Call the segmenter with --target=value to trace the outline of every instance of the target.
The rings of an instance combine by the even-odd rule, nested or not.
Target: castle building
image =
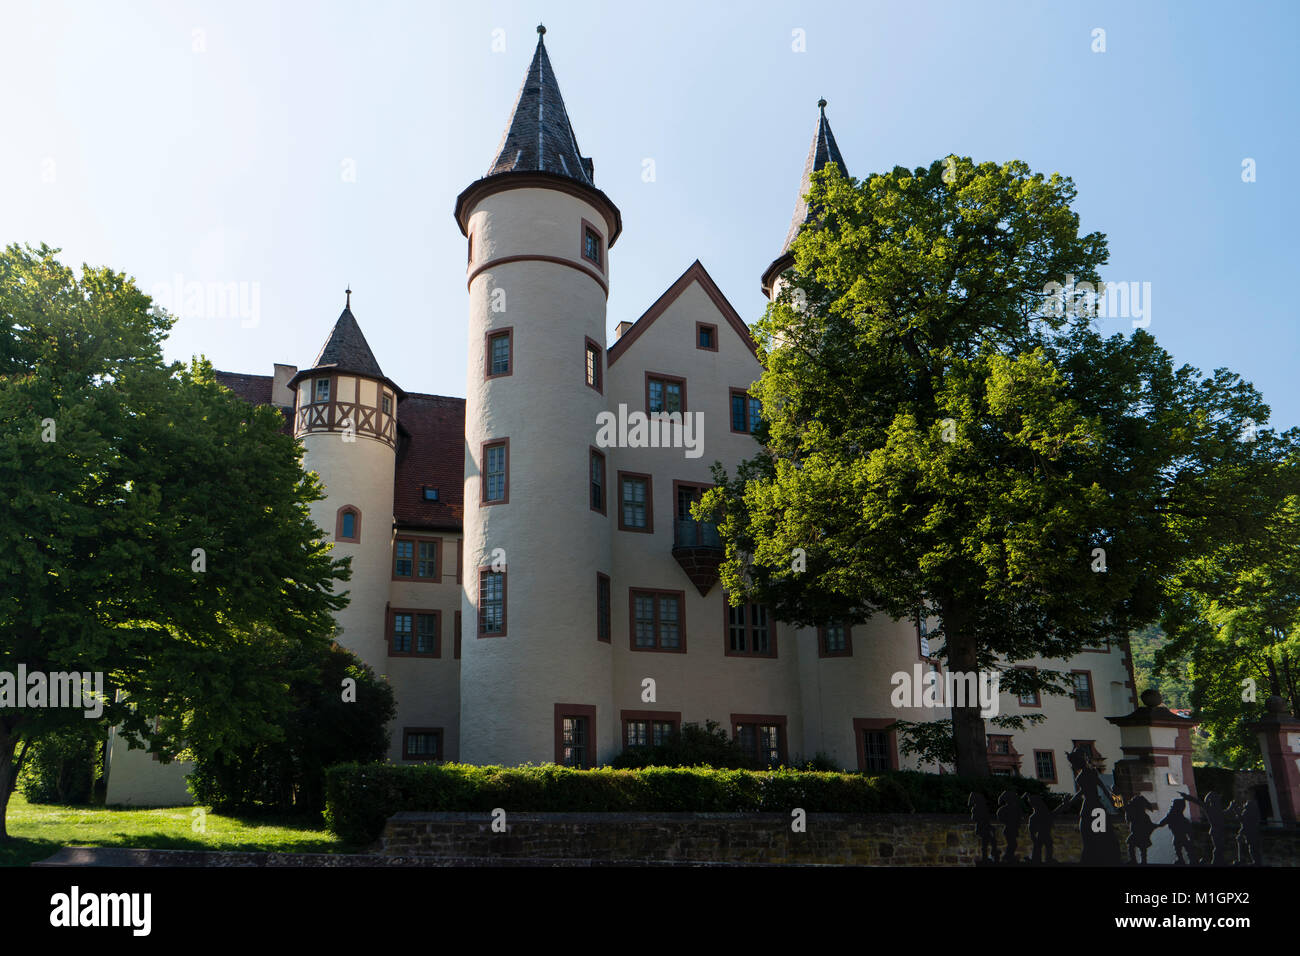
[[[730,607],[716,575],[722,554],[715,527],[692,519],[690,506],[711,483],[710,464],[720,460],[730,469],[759,450],[753,434],[762,410],[747,392],[762,372],[748,327],[698,259],[634,322],[622,322],[608,342],[606,304],[622,222],[618,207],[595,183],[593,162],[581,154],[539,27],[539,42],[488,173],[461,191],[453,213],[466,242],[469,338],[464,399],[409,392],[385,375],[347,301],[311,367],[276,366],[271,376],[219,373],[222,383],[250,402],[278,406],[327,490],[312,516],[339,555],[352,557],[351,604],[338,614],[340,641],[391,682],[397,697],[391,760],[601,765],[630,745],[659,742],[687,722],[717,721],[763,763],[792,764],[822,755],[847,770],[919,767],[900,752],[895,722],[943,718],[947,710],[894,704],[894,674],[917,676],[939,668],[919,624],[882,617],[799,629],[776,620],[759,604]],[[1025,662],[1075,673],[1073,697],[999,698],[1000,713],[1044,713],[1048,720],[1021,731],[988,735],[991,767],[1070,786],[1066,753],[1082,742],[1103,762],[1119,759],[1119,730],[1105,719],[1136,708],[1126,639],[1070,660]],[[785,244],[760,278],[765,295],[775,297],[792,262],[789,247],[810,216],[805,197],[812,173],[833,162],[845,168],[822,102]],[[163,767],[115,743],[110,802],[146,802]]]

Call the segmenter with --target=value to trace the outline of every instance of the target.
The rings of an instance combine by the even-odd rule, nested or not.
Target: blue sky
[[[1151,284],[1150,330],[1180,362],[1238,370],[1262,390],[1280,426],[1300,425],[1298,309],[1289,283],[1299,258],[1297,185],[1300,3],[733,3],[133,2],[4,2],[0,18],[0,82],[6,93],[0,163],[0,243],[44,241],[63,248],[65,261],[110,265],[134,275],[146,291],[181,283],[243,283],[247,319],[230,309],[184,315],[169,340],[169,358],[205,354],[222,369],[269,374],[273,362],[309,365],[353,286],[353,308],[385,372],[406,390],[463,395],[466,360],[465,245],[451,214],[455,196],[488,167],[532,53],[540,21],[581,149],[594,158],[597,183],[623,210],[624,232],[612,253],[608,326],[634,319],[697,257],[748,322],[763,313],[759,277],[784,240],[821,96],[851,174],[923,165],[950,153],[1000,161],[1014,158],[1074,177],[1084,229],[1106,232],[1112,253],[1106,279]],[[1104,330],[1130,329],[1129,318],[1102,319]],[[1241,181],[1245,159],[1255,160],[1256,182]],[[655,160],[655,181],[641,179],[646,158]],[[1093,52],[1096,28],[1105,30],[1105,52]]]

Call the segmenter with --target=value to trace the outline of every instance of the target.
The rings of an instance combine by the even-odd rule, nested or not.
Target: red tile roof
[[[398,440],[394,487],[394,519],[400,527],[444,530],[461,530],[463,521],[464,431],[465,399],[418,393],[407,393],[398,403]],[[260,405],[270,404],[273,377],[218,371],[217,381],[246,401]],[[438,501],[424,501],[423,490],[425,486],[438,489]],[[291,408],[285,412],[285,431],[292,435],[292,412]]]

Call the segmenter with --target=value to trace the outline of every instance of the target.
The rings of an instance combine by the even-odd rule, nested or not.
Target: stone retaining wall
[[[481,813],[430,813],[402,812],[389,819],[375,852],[388,856],[513,860],[537,858],[607,861],[722,862],[752,864],[837,864],[913,866],[973,865],[980,851],[970,822],[965,816],[930,814],[808,814],[805,833],[792,833],[790,817],[779,814],[693,813],[630,814],[610,813],[506,813],[506,832],[493,832],[491,815]],[[1300,830],[1265,832],[1265,860],[1271,865],[1300,866]],[[1081,855],[1077,819],[1063,816],[1053,826],[1056,861],[1076,863]],[[1032,847],[1023,825],[1017,856],[1028,857]],[[1122,852],[1128,826],[1112,817]],[[1199,852],[1209,856],[1208,832],[1200,830]],[[1229,859],[1236,860],[1235,846],[1230,846]]]

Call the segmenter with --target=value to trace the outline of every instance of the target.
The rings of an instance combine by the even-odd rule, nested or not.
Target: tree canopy
[[[212,750],[274,735],[290,704],[282,671],[283,644],[329,643],[334,631],[333,613],[348,599],[332,593],[332,580],[350,577],[349,563],[333,559],[309,515],[309,504],[323,496],[319,481],[301,469],[296,441],[282,433],[283,418],[276,409],[253,407],[218,385],[208,363],[167,364],[160,347],[172,322],[125,274],[84,265],[78,275],[57,260],[57,249],[14,246],[0,253],[0,495],[8,504],[0,514],[0,672],[87,672],[104,674],[107,718],[163,755],[197,740]],[[0,830],[23,742],[84,718],[81,710],[0,709]]]
[[[949,156],[927,167],[849,180],[833,165],[816,174],[808,202],[818,215],[793,244],[794,267],[755,331],[764,371],[754,390],[763,407],[762,451],[731,475],[715,465],[716,486],[698,512],[719,518],[727,556],[720,575],[733,600],[762,599],[780,619],[806,626],[885,613],[897,619],[935,614],[939,654],[953,671],[999,668],[1033,657],[1066,658],[1159,618],[1169,577],[1192,554],[1249,532],[1263,520],[1279,479],[1274,465],[1292,440],[1263,426],[1269,411],[1254,388],[1226,369],[1206,375],[1175,363],[1144,329],[1103,337],[1095,328],[1096,297],[1085,292],[1108,257],[1104,236],[1080,231],[1071,179],[1034,173],[1023,162],[996,164]],[[951,712],[957,772],[987,774],[985,726],[975,706]],[[1013,676],[1059,687],[1063,675]]]

